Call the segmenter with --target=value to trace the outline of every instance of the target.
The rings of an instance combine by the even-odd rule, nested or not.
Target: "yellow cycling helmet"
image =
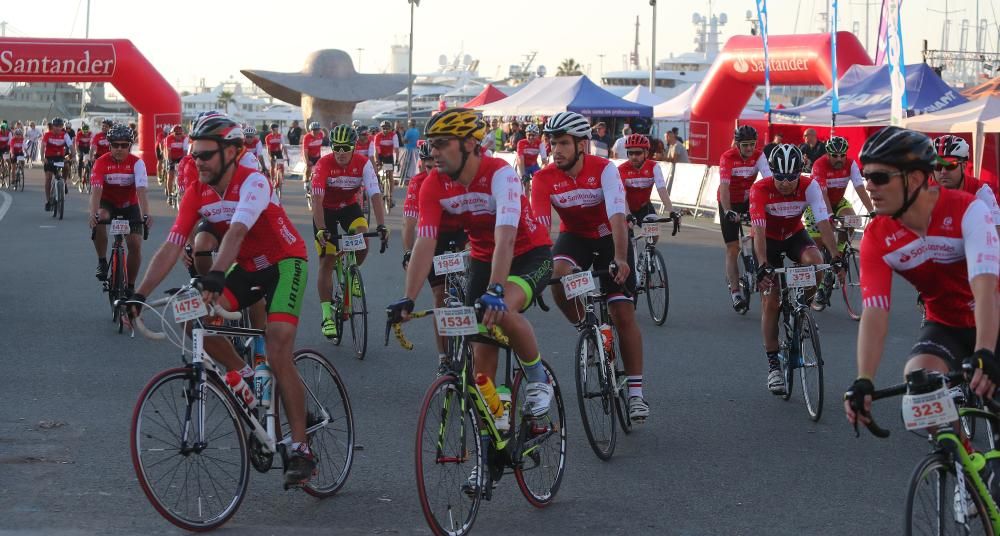
[[[470,136],[481,142],[486,132],[486,124],[474,110],[466,108],[449,108],[433,116],[425,127],[424,133],[426,137],[447,136],[454,136],[460,138]]]

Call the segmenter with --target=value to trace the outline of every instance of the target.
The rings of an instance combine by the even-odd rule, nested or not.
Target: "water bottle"
[[[252,389],[247,384],[238,371],[230,371],[225,375],[225,380],[239,400],[243,401],[248,409],[253,409],[257,404],[257,400]]]
[[[495,425],[499,431],[507,431],[510,427],[511,393],[510,389],[505,385],[496,386],[496,390],[502,407],[502,415],[495,420]]]
[[[479,372],[476,376],[476,384],[488,408],[495,418],[500,418],[503,414],[503,406],[496,389],[493,384],[490,378]]]
[[[601,334],[602,342],[604,346],[605,353],[608,354],[608,358],[612,357],[613,339],[613,332],[611,327],[608,323],[604,323],[599,326],[599,330]]]
[[[262,408],[267,408],[271,405],[272,391],[272,374],[265,360],[260,360],[255,368],[254,383],[254,390]]]

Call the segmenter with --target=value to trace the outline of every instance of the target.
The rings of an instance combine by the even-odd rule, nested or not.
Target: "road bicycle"
[[[365,288],[355,253],[368,248],[365,238],[380,236],[379,231],[345,235],[337,234],[326,231],[326,242],[337,244],[333,274],[332,318],[336,324],[337,336],[331,339],[335,345],[340,345],[344,335],[344,324],[349,321],[355,355],[360,361],[366,357],[368,332],[367,322],[368,314]],[[387,243],[383,241],[379,253],[385,253]],[[326,246],[320,251],[320,257],[326,257]]]
[[[148,227],[143,220],[130,221],[120,216],[112,219],[98,220],[97,225],[109,225],[109,232],[113,239],[108,268],[108,276],[102,283],[103,291],[107,293],[112,315],[112,321],[117,323],[119,333],[123,332],[127,321],[124,317],[124,310],[117,305],[118,301],[128,297],[127,287],[128,283],[127,255],[124,240],[131,232],[132,226],[143,225],[143,240],[148,239]],[[92,242],[96,237],[96,227],[91,234]]]
[[[143,388],[133,412],[130,437],[132,463],[143,492],[160,515],[178,527],[193,531],[207,531],[221,526],[233,516],[247,494],[250,466],[262,474],[274,469],[274,458],[277,453],[284,467],[292,440],[289,426],[283,419],[278,386],[268,374],[259,376],[253,387],[256,405],[237,395],[224,381],[226,370],[203,350],[204,337],[217,336],[252,338],[264,336],[263,330],[212,325],[211,315],[235,321],[240,314],[206,307],[194,283],[167,292],[169,296],[150,303],[131,301],[121,303],[152,309],[163,323],[164,332],[150,331],[138,316],[131,323],[146,337],[158,340],[166,339],[180,348],[183,365],[157,373]],[[353,463],[355,435],[353,416],[346,387],[335,368],[317,351],[302,348],[293,353],[294,364],[305,386],[306,432],[318,469],[302,489],[318,499],[332,496],[344,485]],[[182,329],[174,329],[165,318],[169,309]]]
[[[633,424],[628,414],[628,387],[617,331],[610,316],[605,294],[599,290],[598,278],[605,276],[612,277],[612,270],[581,271],[577,270],[573,274],[551,279],[548,284],[561,284],[568,300],[575,300],[584,313],[575,349],[575,379],[578,404],[585,433],[592,450],[599,459],[606,461],[612,457],[617,443],[617,424],[625,434],[630,433]],[[537,302],[543,311],[550,310],[540,295]]]
[[[280,201],[281,195],[281,191],[284,179],[285,165],[285,159],[281,158],[272,158],[272,167],[274,171],[272,179],[272,185],[275,193]]]
[[[24,167],[26,158],[23,154],[16,157],[14,165],[14,170],[9,188],[12,191],[23,191],[25,186],[25,174]]]
[[[756,274],[758,267],[758,262],[754,253],[753,238],[753,234],[746,234],[744,230],[744,226],[750,226],[750,217],[747,212],[741,215],[739,230],[739,258],[737,264],[739,275],[739,283],[741,295],[745,304],[745,309],[739,314],[745,314],[749,311],[750,305],[750,297],[758,290],[756,278]]]
[[[825,277],[823,285],[827,303],[834,289],[840,289],[849,317],[855,321],[860,320],[862,309],[862,304],[859,261],[859,250],[854,246],[853,242],[856,231],[864,227],[863,218],[871,218],[875,215],[847,215],[843,216],[835,216],[831,218],[836,226],[835,231],[837,235],[838,246],[841,250],[845,276],[843,282],[828,272]],[[826,303],[814,301],[813,309],[819,311],[825,309]]]
[[[177,162],[168,159],[167,164],[167,169],[165,175],[164,191],[168,207],[175,208],[175,209],[179,208],[179,199],[177,191],[178,185]]]
[[[52,217],[62,220],[64,215],[65,196],[67,192],[66,181],[66,174],[65,161],[61,159],[51,162],[56,169],[51,182],[51,187],[49,195],[51,204],[50,207],[52,211]]]
[[[79,176],[76,185],[79,192],[83,194],[90,194],[92,190],[91,179],[93,161],[89,158],[85,158],[82,162],[78,163],[78,168]]]
[[[380,164],[378,173],[379,181],[379,186],[382,196],[382,201],[384,205],[386,216],[390,213],[391,209],[394,204],[391,193],[394,179],[392,177],[393,166],[388,164]]]
[[[531,505],[541,509],[551,504],[560,487],[565,468],[566,446],[565,413],[560,387],[550,366],[543,359],[542,363],[553,391],[552,403],[547,415],[535,418],[518,406],[526,396],[526,382],[518,360],[505,336],[497,330],[488,330],[478,322],[474,308],[453,304],[447,308],[411,312],[411,318],[434,317],[440,334],[459,338],[458,353],[448,355],[448,370],[432,382],[422,402],[418,422],[415,449],[417,491],[424,517],[434,534],[454,536],[467,534],[471,531],[482,500],[492,500],[494,487],[504,475],[512,472],[520,490]],[[472,342],[494,345],[502,349],[505,357],[503,386],[510,386],[510,405],[502,404],[504,414],[498,418],[494,415],[474,381]],[[391,325],[402,346],[412,349],[413,345],[407,341],[399,324],[391,324],[391,318],[386,324],[386,345]],[[483,446],[484,438],[488,438],[488,449]]]
[[[665,323],[669,310],[669,300],[670,296],[669,283],[665,260],[656,247],[656,242],[660,235],[659,223],[674,222],[671,236],[675,236],[679,230],[680,220],[672,217],[660,218],[652,214],[639,223],[639,233],[633,233],[631,237],[633,241],[633,264],[636,274],[636,294],[634,303],[637,307],[639,294],[645,294],[648,307],[655,324],[659,326]],[[631,215],[628,220],[635,222]]]
[[[813,293],[807,291],[816,287],[817,271],[831,269],[830,264],[820,264],[773,269],[773,273],[777,276],[773,287],[763,291],[765,295],[778,290],[780,311],[779,360],[786,388],[781,399],[788,401],[793,393],[794,373],[797,368],[803,387],[803,396],[808,413],[812,421],[818,421],[822,413],[824,398],[823,362],[818,328],[807,304]]]
[[[903,383],[872,393],[872,401],[902,395],[902,414],[905,428],[927,438],[932,450],[914,468],[908,485],[903,532],[907,536],[920,534],[957,535],[1000,535],[1000,512],[987,484],[987,479],[1000,477],[1000,452],[996,448],[998,436],[991,433],[988,450],[983,453],[968,450],[954,423],[961,419],[977,419],[990,423],[990,430],[998,430],[997,403],[989,399],[986,409],[957,406],[955,399],[963,390],[954,387],[949,389],[947,384],[965,384],[972,372],[971,366],[965,364],[962,371],[945,374],[919,369],[907,374]],[[856,413],[865,414],[863,403],[851,390],[845,396]],[[866,426],[873,435],[883,439],[890,436],[890,431],[881,428],[873,419]]]

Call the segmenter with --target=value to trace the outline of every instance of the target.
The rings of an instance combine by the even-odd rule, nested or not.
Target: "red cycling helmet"
[[[627,136],[625,140],[624,145],[626,149],[633,148],[641,148],[646,150],[650,150],[650,143],[649,139],[645,136],[641,134],[632,134]]]

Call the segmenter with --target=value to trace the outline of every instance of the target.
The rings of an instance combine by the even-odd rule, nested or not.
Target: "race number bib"
[[[745,236],[741,238],[741,242],[740,246],[743,255],[747,256],[751,256],[754,254],[753,249],[753,236]]]
[[[474,307],[458,307],[456,308],[439,308],[434,310],[434,315],[438,333],[441,336],[456,336],[473,335],[478,334],[478,325]]]
[[[182,323],[202,317],[207,314],[207,309],[201,296],[201,293],[192,288],[179,293],[174,299],[173,304],[174,318],[177,323]]]
[[[904,423],[907,430],[923,429],[948,424],[958,420],[959,416],[950,391],[943,386],[938,390],[930,393],[919,395],[903,395],[902,400],[902,411]]]
[[[365,250],[367,247],[363,234],[358,234],[354,235],[343,236],[340,241],[340,249],[343,251],[356,251]]]
[[[862,227],[863,223],[861,215],[844,215],[842,221],[844,227],[854,228],[858,228]]]
[[[54,163],[53,161],[53,166],[57,168],[63,168],[64,166],[64,162],[62,161],[55,161]]]
[[[597,288],[592,274],[589,270],[565,276],[562,279],[563,288],[567,299],[573,299],[579,296],[595,290]]]
[[[815,267],[811,266],[805,266],[801,267],[790,267],[786,269],[786,285],[790,288],[804,288],[816,286],[816,276]]]
[[[642,232],[644,237],[658,237],[660,233],[659,223],[642,223]]]
[[[10,153],[6,153],[6,151],[3,155],[3,160],[8,161],[6,160],[10,160]]]
[[[18,155],[16,158],[17,161],[25,161],[25,156],[21,155]]]
[[[465,270],[465,265],[462,253],[458,252],[456,253],[447,253],[435,256],[433,260],[435,275],[445,275],[450,273],[461,272]]]
[[[130,231],[130,224],[128,220],[120,219],[111,220],[110,227],[111,234],[114,236],[123,235],[128,235]]]

